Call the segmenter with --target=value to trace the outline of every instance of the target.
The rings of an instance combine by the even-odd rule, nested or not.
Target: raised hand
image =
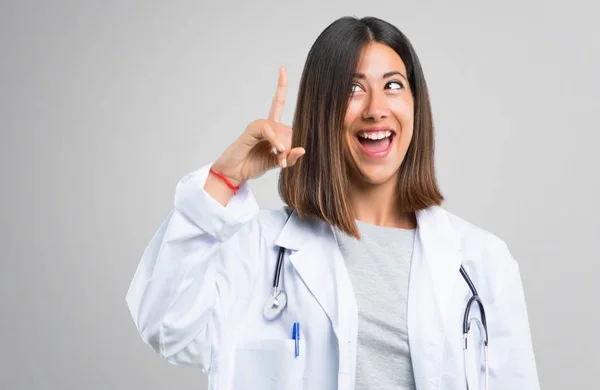
[[[280,123],[284,109],[287,91],[287,73],[283,67],[279,71],[278,84],[267,119],[258,119],[250,123],[240,137],[233,142],[213,164],[213,169],[223,175],[234,185],[238,185],[250,179],[257,178],[269,170],[278,166],[282,168],[293,166],[296,162],[305,152],[304,148],[300,147],[291,148],[293,129]]]

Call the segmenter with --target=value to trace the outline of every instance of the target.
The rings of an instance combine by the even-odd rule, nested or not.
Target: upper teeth
[[[386,138],[392,135],[392,133],[389,129],[385,131],[373,132],[360,132],[358,135],[363,138],[374,140],[376,140]]]

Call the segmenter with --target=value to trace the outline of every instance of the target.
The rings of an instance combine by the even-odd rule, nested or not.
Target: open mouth
[[[389,150],[395,136],[395,132],[391,130],[379,130],[377,131],[361,131],[357,133],[356,137],[361,148],[368,155],[375,157],[381,157],[386,155]]]

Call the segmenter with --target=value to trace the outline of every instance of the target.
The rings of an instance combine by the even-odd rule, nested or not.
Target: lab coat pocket
[[[303,386],[303,379],[305,367],[305,359],[306,353],[304,340],[299,340],[299,356],[295,357],[295,341],[291,339],[261,339],[244,341],[239,344],[235,350],[234,367],[233,390],[301,390]]]

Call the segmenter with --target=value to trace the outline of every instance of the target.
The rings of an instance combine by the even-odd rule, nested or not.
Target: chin
[[[359,175],[357,175],[359,181],[363,182],[363,184],[376,185],[374,186],[381,185],[387,183],[391,181],[396,181],[398,175],[399,167],[387,167],[383,166],[377,167],[369,166],[371,167],[364,167],[358,166]]]

